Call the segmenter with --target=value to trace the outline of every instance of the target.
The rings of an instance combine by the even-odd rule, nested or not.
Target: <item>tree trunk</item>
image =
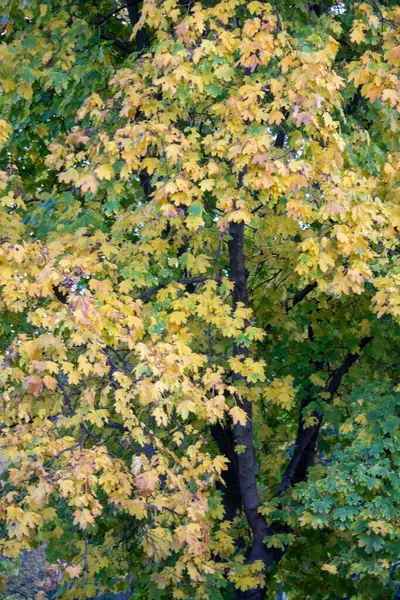
[[[236,397],[239,406],[245,411],[247,419],[245,426],[238,423],[234,426],[235,440],[237,445],[245,446],[245,450],[236,456],[240,492],[243,508],[253,535],[253,544],[248,556],[248,562],[253,562],[261,559],[267,568],[267,552],[263,541],[266,536],[270,534],[270,530],[263,516],[258,512],[260,505],[256,480],[256,468],[253,441],[252,418],[252,404],[243,393],[242,398]],[[234,309],[240,302],[248,308],[247,277],[247,272],[245,264],[244,243],[244,222],[240,223],[230,223],[229,230],[230,237],[229,246],[230,279],[234,284],[232,303]],[[265,588],[257,588],[245,591],[237,590],[236,595],[237,600],[263,600],[265,596]],[[248,357],[248,350],[246,346],[234,343],[233,355],[243,361]],[[246,383],[242,375],[235,373],[232,378],[236,384],[242,382],[244,388]]]

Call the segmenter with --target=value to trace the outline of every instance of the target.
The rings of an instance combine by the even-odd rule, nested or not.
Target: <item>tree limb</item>
[[[104,32],[100,32],[100,37],[105,40],[110,42],[123,52],[129,54],[133,54],[134,50],[133,46],[121,41],[120,40],[109,35]]]
[[[128,13],[131,24],[133,29],[139,21],[140,17],[139,0],[137,0],[127,4]],[[144,50],[148,45],[149,42],[147,33],[144,27],[137,31],[136,36],[136,42],[137,50],[140,51]]]
[[[183,284],[181,285],[187,286],[202,283],[208,280],[213,280],[219,282],[223,279],[219,276],[213,277],[200,276],[198,277],[184,278],[175,282],[170,282],[165,284],[161,284],[145,291],[139,295],[137,299],[144,300],[156,294],[160,290],[165,288],[172,283]]]
[[[294,297],[290,299],[291,300],[291,304],[289,306],[289,300],[286,301],[285,306],[286,306],[286,310],[287,314],[291,310],[298,304],[309,294],[315,289],[317,288],[317,282],[311,282],[302,289],[297,292]]]
[[[318,436],[323,422],[323,416],[314,410],[313,416],[317,423],[307,428],[304,427],[304,422],[303,415],[305,408],[315,399],[311,397],[306,397],[301,404],[298,427],[294,451],[288,466],[281,480],[278,490],[277,495],[282,495],[290,487],[296,483],[306,480],[309,468],[314,463],[317,447]],[[360,341],[358,353],[348,353],[341,364],[334,372],[326,385],[325,390],[329,395],[327,403],[332,401],[344,377],[349,371],[351,367],[360,357],[361,353],[364,348],[372,339],[370,336],[366,336]]]

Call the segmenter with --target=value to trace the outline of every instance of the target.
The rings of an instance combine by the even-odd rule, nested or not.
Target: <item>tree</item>
[[[5,463],[0,504],[2,556],[13,557],[45,540],[48,559],[47,578],[38,597],[89,598],[99,592],[134,590],[133,598],[231,598],[257,600],[285,591],[289,599],[392,598],[397,589],[400,434],[398,345],[400,340],[399,207],[400,6],[394,2],[293,2],[149,0],[143,2],[1,1],[0,88],[0,182],[1,388],[1,447]]]

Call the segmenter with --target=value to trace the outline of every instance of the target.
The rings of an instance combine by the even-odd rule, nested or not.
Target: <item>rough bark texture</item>
[[[267,549],[263,539],[273,533],[263,516],[259,513],[260,503],[257,487],[256,476],[256,466],[253,441],[252,418],[252,404],[244,393],[241,399],[237,399],[240,406],[246,413],[247,421],[245,427],[238,423],[234,427],[234,431],[236,444],[244,446],[245,450],[236,456],[240,492],[243,509],[253,536],[253,543],[248,555],[248,562],[262,560],[266,570],[273,562],[277,562],[282,555],[281,551],[274,549]],[[233,308],[242,303],[246,308],[248,305],[247,278],[248,275],[245,264],[244,243],[244,223],[231,223],[229,229],[230,240],[229,245],[229,256],[230,278],[234,283],[233,296]],[[241,592],[239,589],[236,594],[237,600],[262,600],[265,596],[265,588],[257,588]],[[248,355],[248,349],[242,345],[234,344],[233,355],[244,361]],[[244,378],[239,374],[234,374],[233,379],[239,385],[241,381],[245,387]]]

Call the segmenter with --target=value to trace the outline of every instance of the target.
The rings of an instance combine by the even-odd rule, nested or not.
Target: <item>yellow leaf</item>
[[[335,266],[335,262],[331,255],[325,252],[322,252],[319,257],[319,265],[321,270],[325,273],[329,270]]]
[[[24,261],[26,254],[25,249],[20,245],[14,244],[9,245],[7,251],[7,256],[8,260],[13,261],[20,264]]]
[[[234,406],[229,412],[233,420],[234,424],[240,423],[240,425],[245,426],[247,420],[247,416],[244,410],[237,406]]]
[[[322,565],[321,570],[323,570],[328,572],[332,574],[336,574],[337,572],[337,568],[335,565],[326,563]]]
[[[194,274],[201,274],[206,272],[209,266],[209,261],[210,263],[208,256],[204,255],[199,255],[195,257],[195,258],[192,265],[191,270]]]
[[[41,514],[45,523],[53,521],[57,516],[57,511],[52,507],[48,507],[44,509]]]
[[[213,188],[215,183],[215,180],[211,179],[204,179],[204,180],[200,182],[199,186],[202,191],[212,191]]]
[[[146,491],[151,492],[156,488],[158,481],[158,475],[156,471],[150,470],[136,476],[135,479],[135,483],[139,490],[142,492]]]
[[[91,174],[83,174],[79,179],[77,183],[77,184],[81,189],[84,192],[90,191],[94,194],[96,193],[98,185],[98,182],[95,176]]]
[[[63,496],[65,497],[69,495],[72,495],[75,491],[74,481],[67,479],[62,479],[58,481],[58,483],[59,487]]]
[[[20,95],[27,100],[31,99],[33,95],[33,90],[31,85],[27,83],[23,83],[18,86],[17,90]]]
[[[0,119],[0,144],[1,144],[5,143],[12,132],[12,130],[11,126],[7,121]]]
[[[180,403],[177,407],[177,412],[185,421],[188,417],[190,412],[195,413],[195,405],[192,400],[187,400],[185,401]]]
[[[360,414],[355,417],[354,421],[359,424],[364,426],[368,424],[368,420],[365,414]]]
[[[72,370],[68,375],[68,381],[70,385],[78,384],[82,377],[81,373],[77,370]]]
[[[77,170],[72,167],[62,172],[58,175],[58,179],[61,183],[62,182],[68,183],[77,181],[79,174]]]
[[[142,165],[145,170],[150,174],[148,175],[152,175],[154,171],[158,168],[159,164],[159,159],[151,157],[146,157],[143,162]]]
[[[49,389],[53,391],[56,389],[57,385],[57,380],[51,376],[47,375],[43,378],[44,385]]]
[[[105,180],[110,180],[114,178],[115,174],[115,172],[112,166],[108,164],[103,164],[95,169],[95,172],[97,176],[100,180],[107,179]]]
[[[152,414],[155,418],[158,426],[167,425],[168,423],[168,417],[164,410],[163,411],[162,407],[158,406],[153,410]]]
[[[359,44],[365,41],[365,35],[363,30],[361,26],[362,26],[364,24],[360,24],[362,25],[354,28],[351,34],[350,38],[352,42]]]
[[[277,123],[275,124],[280,124],[284,118],[284,114],[281,111],[277,110],[272,110],[269,115],[268,123],[270,124]]]
[[[66,571],[71,579],[79,577],[82,572],[82,566],[77,564],[78,565],[73,565],[66,567],[65,571]]]
[[[77,509],[74,513],[74,518],[73,523],[76,524],[74,525],[79,524],[82,529],[86,529],[87,526],[90,525],[94,524],[95,520],[93,515],[92,515],[88,509],[82,509],[84,510]]]
[[[217,78],[227,82],[231,81],[234,78],[235,72],[233,68],[227,64],[223,65],[222,65],[215,70],[215,74]]]
[[[382,94],[382,100],[385,101],[390,100],[390,102],[393,107],[398,105],[400,99],[399,95],[397,91],[393,89],[385,89]]]
[[[213,460],[213,465],[216,471],[220,474],[222,471],[227,469],[227,463],[230,461],[224,456],[218,456]]]
[[[165,152],[168,160],[172,162],[173,164],[177,162],[182,156],[183,155],[183,151],[181,146],[177,144],[172,144],[167,147]]]

